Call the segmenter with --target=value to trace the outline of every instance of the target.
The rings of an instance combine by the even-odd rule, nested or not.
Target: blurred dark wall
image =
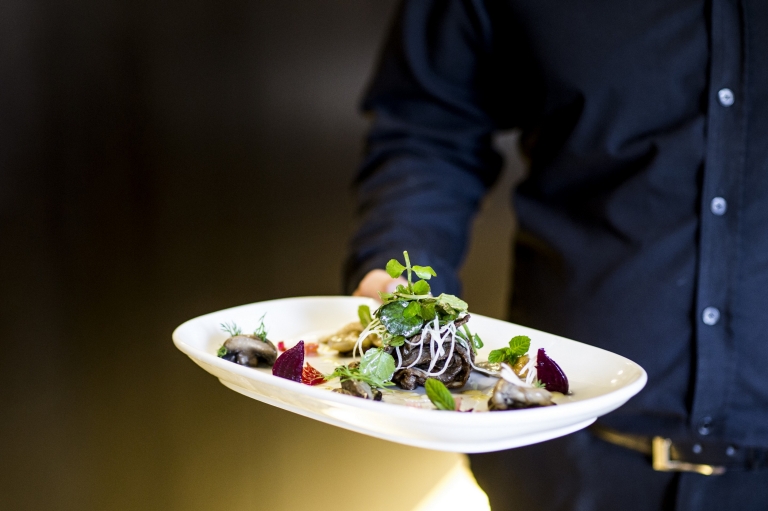
[[[0,381],[2,388],[0,427],[0,509],[295,509],[309,498],[315,509],[330,509],[341,500],[366,498],[366,485],[353,484],[327,469],[340,451],[376,461],[383,472],[407,463],[420,473],[421,485],[368,502],[367,509],[410,509],[456,460],[456,456],[408,448],[343,431],[266,406],[228,391],[175,350],[169,339],[172,328],[189,318],[222,308],[276,297],[338,293],[346,241],[354,225],[353,202],[349,189],[366,125],[355,108],[394,6],[393,0],[200,2],[34,1],[4,0],[0,5]],[[504,309],[511,215],[506,208],[509,176],[479,221],[466,270],[466,296],[476,311],[499,316]]]

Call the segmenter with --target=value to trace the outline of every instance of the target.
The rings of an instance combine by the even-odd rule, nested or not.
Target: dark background
[[[346,242],[354,226],[354,201],[349,185],[360,155],[366,123],[355,109],[395,5],[393,0],[170,2],[4,0],[0,5],[0,380],[0,509],[165,509],[299,509],[308,501],[316,509],[333,509],[339,502],[365,501],[367,509],[411,509],[456,460],[454,455],[409,448],[337,429],[263,405],[227,390],[175,349],[170,338],[173,327],[194,316],[239,304],[287,296],[338,294]],[[503,317],[512,219],[506,203],[510,185],[519,173],[517,161],[484,207],[465,269],[465,297],[476,312]],[[418,484],[369,499],[370,486],[342,466],[342,455],[372,463],[374,478],[407,465],[420,475]],[[508,152],[514,139],[499,142]]]

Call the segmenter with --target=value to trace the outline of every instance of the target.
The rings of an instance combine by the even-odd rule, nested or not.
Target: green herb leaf
[[[546,388],[546,386],[541,380],[537,379],[533,384],[534,387],[537,388]]]
[[[476,350],[477,350],[481,349],[484,345],[483,341],[481,339],[478,334],[474,334],[472,337],[472,342]]]
[[[377,381],[385,382],[391,380],[396,368],[396,364],[393,357],[380,348],[370,349],[362,356],[360,364],[360,373]]]
[[[417,301],[411,301],[403,311],[403,318],[410,319],[420,314],[421,308]]]
[[[400,276],[402,272],[406,270],[406,267],[404,266],[395,259],[388,260],[386,267],[386,271],[392,278],[396,278]]]
[[[506,361],[509,348],[502,348],[493,350],[489,353],[488,358],[488,363],[500,363]]]
[[[445,385],[439,380],[432,378],[428,378],[425,382],[425,387],[426,393],[431,402],[440,410],[455,411],[456,407],[455,401],[452,395]]]
[[[361,324],[363,328],[367,327],[367,326],[372,320],[371,312],[369,306],[365,305],[360,305],[358,308],[358,316]]]
[[[439,295],[437,299],[438,303],[444,306],[448,305],[447,306],[456,311],[462,312],[468,310],[468,304],[462,300],[455,296],[443,293],[444,294]]]
[[[509,342],[509,346],[512,354],[517,356],[521,356],[526,354],[529,350],[531,341],[528,336],[514,336]]]
[[[428,280],[433,276],[437,276],[435,272],[430,266],[422,266],[414,265],[412,268],[413,272],[419,277],[423,279]]]
[[[379,296],[382,302],[386,303],[391,301],[395,298],[393,293],[391,293],[379,292]]]
[[[413,336],[421,330],[423,324],[423,320],[417,316],[409,318],[404,317],[405,308],[408,306],[408,302],[402,301],[394,301],[383,306],[379,309],[378,316],[380,320],[390,334],[395,335],[402,335],[407,338]]]
[[[435,308],[435,302],[423,303],[422,301],[420,316],[426,321],[433,321],[436,315]]]
[[[340,378],[341,381],[354,380],[363,381],[374,387],[382,388],[394,385],[393,383],[376,380],[368,376],[362,374],[358,368],[350,368],[345,365],[335,367],[335,370],[331,373],[323,376],[326,381],[329,381],[335,378]]]
[[[228,352],[228,350],[223,346],[221,346],[217,351],[217,357],[221,357],[225,356]]]
[[[416,282],[413,286],[413,291],[415,295],[426,295],[430,293],[430,286],[425,280],[421,280]]]
[[[390,346],[396,347],[401,346],[405,343],[405,337],[398,335],[399,336],[395,336],[386,343]]]

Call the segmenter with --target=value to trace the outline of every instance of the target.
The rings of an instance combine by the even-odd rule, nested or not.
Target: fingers
[[[407,281],[402,276],[395,279],[391,278],[384,270],[376,269],[367,273],[353,293],[353,296],[360,296],[373,298],[379,301],[379,292],[394,292],[398,284],[407,285]]]

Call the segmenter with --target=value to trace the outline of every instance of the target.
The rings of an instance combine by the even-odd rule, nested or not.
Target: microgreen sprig
[[[243,334],[241,329],[234,321],[230,323],[221,323],[220,325],[221,329],[230,335],[230,337],[234,337]]]
[[[266,314],[265,312],[259,320],[259,325],[254,331],[252,336],[257,337],[261,340],[266,341],[267,339],[267,331],[264,322],[264,318]]]

